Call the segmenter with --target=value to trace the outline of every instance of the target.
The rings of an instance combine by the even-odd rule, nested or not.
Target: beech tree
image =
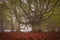
[[[32,27],[34,32],[35,31],[41,31],[41,24],[46,21],[50,18],[51,18],[54,13],[54,9],[57,4],[59,0],[12,0],[14,1],[10,0],[9,0],[10,4],[12,4],[10,9],[12,9],[14,15],[15,15],[17,22],[18,20],[19,26],[20,28],[20,24],[25,24],[26,25],[30,24]],[[22,21],[23,18],[24,21]]]
[[[20,8],[20,15],[21,13],[21,9],[23,11],[22,14],[24,18],[25,18],[27,22],[22,22],[19,20],[21,17],[19,19],[17,15],[18,15],[17,12],[16,8],[15,11],[15,15],[18,22],[24,24],[30,24],[32,27],[34,32],[35,31],[41,31],[41,26],[42,22],[46,21],[47,20],[52,17],[54,11],[54,7],[55,7],[59,0],[19,0],[19,3],[16,3],[16,0],[15,3],[19,5],[15,6],[15,8],[17,7]],[[28,20],[29,21],[27,21],[27,20]],[[36,30],[36,28],[37,28],[37,29]]]

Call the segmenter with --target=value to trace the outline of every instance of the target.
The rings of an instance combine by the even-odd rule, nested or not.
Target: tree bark
[[[37,24],[33,24],[35,25],[32,25],[32,32],[41,32],[41,25]]]

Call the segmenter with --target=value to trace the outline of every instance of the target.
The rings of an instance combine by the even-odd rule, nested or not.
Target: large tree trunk
[[[37,24],[33,24],[35,25],[32,25],[32,32],[41,32],[41,25]]]

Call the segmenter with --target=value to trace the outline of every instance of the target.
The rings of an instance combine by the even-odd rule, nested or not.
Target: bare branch
[[[54,9],[51,14],[46,18],[43,19],[42,22],[46,21],[50,18],[51,18],[54,13]]]
[[[59,0],[56,0],[56,1],[51,8],[50,8],[46,11],[49,12],[53,10],[51,9],[54,9],[57,4]]]

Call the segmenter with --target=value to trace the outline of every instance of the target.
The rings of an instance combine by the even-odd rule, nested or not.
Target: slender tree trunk
[[[11,32],[15,31],[14,30],[14,25],[13,20],[14,22],[13,15],[12,13],[11,22]]]
[[[20,30],[20,24],[18,22],[18,27],[17,32],[21,31]]]
[[[3,20],[1,16],[0,19],[0,31],[3,32],[4,32],[3,24]]]
[[[39,24],[38,27],[39,30],[37,31],[39,32],[43,31],[41,29],[41,24]]]

